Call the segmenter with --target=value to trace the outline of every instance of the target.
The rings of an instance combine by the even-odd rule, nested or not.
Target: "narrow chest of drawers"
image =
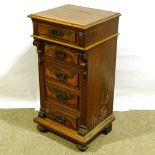
[[[88,143],[97,135],[102,132],[106,134],[112,130],[112,121],[114,120],[113,111],[113,101],[115,72],[116,50],[118,31],[118,21],[120,14],[118,13],[71,5],[66,5],[64,6],[29,15],[33,23],[33,36],[34,40],[33,44],[37,47],[39,75],[40,91],[40,110],[37,117],[33,120],[38,124],[38,129],[41,131],[50,130],[59,134],[77,143],[78,148],[82,151],[86,150]]]

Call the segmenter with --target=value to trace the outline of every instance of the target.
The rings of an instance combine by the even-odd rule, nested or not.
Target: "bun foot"
[[[83,152],[89,147],[86,145],[77,144],[78,151],[79,149],[82,153]]]
[[[112,130],[112,123],[110,124],[106,127],[103,129],[102,133],[106,135],[109,134]]]
[[[37,128],[40,132],[48,132],[48,130],[44,127],[40,125],[38,125]]]

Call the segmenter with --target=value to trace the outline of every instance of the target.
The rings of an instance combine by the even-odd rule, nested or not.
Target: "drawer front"
[[[75,94],[74,94],[67,90],[63,88],[63,89],[59,87],[52,84],[46,83],[46,99],[50,101],[51,100],[58,103],[60,105],[61,105],[71,108],[78,110],[79,108],[79,96]]]
[[[76,36],[77,36],[75,31],[73,30],[63,28],[56,26],[46,24],[42,23],[38,23],[38,31],[39,35],[44,37],[53,39],[57,40],[66,41],[74,43],[76,43]]]
[[[46,55],[61,61],[64,61],[76,64],[78,64],[78,54],[79,53],[75,52],[75,50],[70,50],[72,49],[61,47],[63,46],[58,46],[50,44],[46,44],[45,47],[45,55]]]
[[[46,61],[45,64],[45,71],[46,79],[50,80],[52,79],[60,81],[62,83],[67,84],[78,87],[78,72],[72,71],[74,70],[69,70],[59,66],[57,66],[51,63]]]
[[[77,130],[78,126],[78,120],[77,116],[73,116],[75,115],[69,113],[68,111],[66,112],[61,110],[54,107],[50,108],[46,108],[45,111],[46,117],[53,120],[58,123],[62,124],[62,125],[72,129],[75,130]]]

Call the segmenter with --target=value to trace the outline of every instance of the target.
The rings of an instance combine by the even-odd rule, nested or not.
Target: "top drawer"
[[[77,32],[74,30],[69,29],[56,26],[48,24],[42,23],[38,23],[38,34],[41,36],[52,39],[58,40],[65,41],[73,43],[76,43],[77,37]]]

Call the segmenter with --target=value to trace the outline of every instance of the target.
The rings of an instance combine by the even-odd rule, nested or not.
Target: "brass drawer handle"
[[[52,88],[54,92],[55,96],[55,98],[66,101],[67,100],[71,99],[71,98],[74,96],[70,94],[61,90],[61,89],[56,88]]]
[[[56,99],[57,98],[61,100],[68,100],[69,98],[69,96],[68,95],[61,92],[60,93],[56,95]]]
[[[58,80],[63,82],[67,80],[68,78],[67,74],[65,74],[59,71],[57,71],[56,70],[55,75]]]
[[[60,114],[56,114],[55,117],[56,120],[61,123],[64,123],[66,119],[64,118],[66,117]]]
[[[56,49],[54,55],[55,53],[55,57],[58,59],[62,59],[62,60],[66,58],[66,53],[63,51]]]
[[[52,29],[51,31],[52,35],[58,36],[62,36],[60,37],[64,36],[64,34],[62,30],[60,29]]]

